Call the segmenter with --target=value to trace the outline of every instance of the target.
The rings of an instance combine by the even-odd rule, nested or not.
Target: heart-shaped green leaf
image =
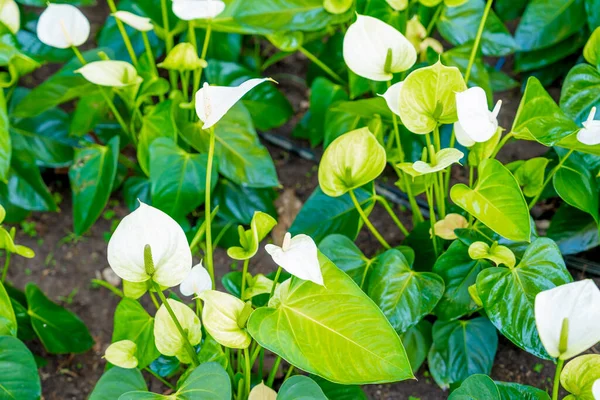
[[[499,391],[496,385],[492,379],[486,375],[480,374],[476,374],[469,377],[455,390],[449,396],[448,400],[471,400],[476,399],[497,400],[501,400]]]
[[[141,373],[138,369],[126,369],[118,367],[114,367],[105,372],[97,383],[88,400],[113,400],[118,399],[122,394],[133,391],[146,391],[147,389],[146,383]]]
[[[600,355],[596,354],[586,354],[578,357],[567,363],[560,376],[560,381],[562,385],[571,395],[563,398],[567,400],[594,400],[595,398],[592,392],[592,387],[596,380],[600,379]]]
[[[0,336],[0,393],[3,399],[39,399],[41,395],[41,385],[36,363],[32,354],[20,340],[11,336]]]
[[[362,287],[365,280],[365,269],[372,263],[371,259],[367,258],[351,239],[346,236],[338,234],[333,234],[328,236],[319,243],[319,250],[337,266],[352,278],[356,283]]]
[[[296,375],[286,380],[281,387],[277,395],[277,400],[296,400],[304,398],[315,400],[327,400],[327,398],[317,383],[309,377],[300,375]]]

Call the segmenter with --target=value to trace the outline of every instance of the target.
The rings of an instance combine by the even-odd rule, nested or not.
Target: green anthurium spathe
[[[204,307],[202,313],[202,318],[205,328],[214,339],[220,344],[229,348],[242,349],[248,348],[251,342],[251,336],[246,332],[245,325],[248,317],[246,305],[243,301],[229,294],[213,290],[202,292],[199,296],[204,302]]]
[[[583,51],[583,55],[586,61],[595,66],[600,65],[600,27],[597,27],[593,32],[585,46]]]
[[[257,211],[253,215],[249,230],[243,230],[243,228],[239,230],[240,242],[240,246],[236,246],[230,247],[227,251],[228,257],[238,260],[244,260],[252,258],[257,252],[260,243],[275,226],[278,222],[271,216],[263,212]]]
[[[207,67],[207,62],[199,57],[195,48],[191,43],[183,42],[175,46],[167,55],[164,61],[156,65],[167,70],[182,71],[191,71]]]
[[[342,14],[349,10],[352,6],[355,0],[324,0],[323,5],[325,10],[333,14]]]
[[[596,354],[586,354],[578,357],[568,362],[562,371],[560,377],[560,382],[564,389],[571,394],[563,398],[565,400],[595,400],[599,398],[600,392],[600,355]]]
[[[400,91],[400,97],[399,110],[402,121],[407,128],[414,133],[421,134],[428,134],[441,124],[451,124],[458,120],[457,112],[456,97],[455,93],[466,91],[466,85],[460,71],[455,67],[448,67],[438,62],[431,66],[418,69],[410,73],[404,82]]]
[[[500,245],[495,241],[491,246],[484,242],[474,242],[469,247],[469,255],[473,260],[482,259],[487,259],[492,261],[497,265],[503,264],[509,268],[513,268],[517,262],[514,254],[508,247]]]
[[[466,218],[459,214],[453,213],[449,213],[442,219],[436,222],[434,226],[435,235],[442,238],[446,240],[453,240],[457,238],[455,233],[455,229],[460,229],[467,228],[469,224]],[[430,234],[432,234],[431,229],[430,230]]]
[[[130,340],[123,340],[111,344],[106,350],[104,358],[111,363],[122,368],[128,368],[126,369],[136,368],[138,364],[137,353],[137,347],[136,343]]]
[[[127,62],[111,60],[93,61],[74,71],[83,75],[86,80],[97,85],[116,88],[121,88],[130,86],[139,85],[143,79],[138,75],[134,66]]]
[[[428,163],[421,161],[416,161],[413,165],[413,169],[417,172],[421,174],[429,174],[437,172],[444,170],[448,167],[455,163],[459,163],[460,160],[464,157],[464,153],[457,149],[453,148],[447,148],[443,149],[436,153],[434,162]]]
[[[192,361],[187,351],[185,341],[164,304],[163,304],[156,313],[154,327],[155,344],[160,353],[167,356],[175,356],[183,363],[191,363]],[[191,308],[180,302],[172,299],[167,299],[179,323],[187,335],[187,339],[192,346],[198,345],[202,338],[202,333],[201,324],[199,319]]]
[[[367,128],[362,128],[347,133],[334,140],[326,149],[320,162],[318,174],[320,189],[330,197],[340,197],[349,191],[360,187],[372,181],[382,173],[386,164],[386,153],[384,148]]]

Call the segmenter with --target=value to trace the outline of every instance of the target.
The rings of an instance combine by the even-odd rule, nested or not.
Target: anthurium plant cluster
[[[562,257],[598,246],[600,145],[600,2],[596,0],[485,0],[182,0],[106,1],[111,14],[96,35],[97,48],[87,50],[93,28],[81,8],[91,1],[79,0],[66,4],[5,0],[0,3],[2,37],[0,117],[0,223],[21,221],[32,211],[55,211],[59,206],[42,178],[42,172],[68,168],[75,235],[83,235],[98,220],[112,193],[118,191],[132,212],[117,225],[107,246],[107,263],[122,280],[122,288],[99,282],[121,299],[115,311],[112,342],[105,351],[106,370],[89,399],[312,399],[365,398],[360,385],[412,380],[426,360],[432,379],[454,399],[557,399],[561,386],[571,399],[600,399],[600,355],[585,352],[600,341],[600,290],[592,279],[574,281]],[[35,359],[23,342],[38,339],[50,355],[88,351],[95,343],[79,318],[46,297],[33,283],[21,291],[7,282],[11,256],[34,257],[33,250],[15,244],[16,229],[0,226],[5,261],[0,288],[0,399],[40,399],[41,391]],[[293,115],[293,108],[265,70],[298,52],[309,59],[310,107],[292,134],[324,148],[318,167],[318,184],[282,240],[269,237],[277,222],[273,203],[279,183],[273,161],[256,134],[283,126]],[[540,388],[490,379],[499,335],[534,356],[557,363],[551,394]],[[520,85],[498,68],[507,55],[514,55],[515,70],[525,78],[519,107],[507,126],[500,123],[507,112],[494,93]],[[546,155],[504,164],[496,158],[508,142],[531,141],[547,147]],[[547,232],[539,232],[530,210],[547,197],[562,199]],[[380,177],[393,182],[410,206],[410,225],[378,190]],[[23,77],[47,62],[66,62],[57,72],[31,90],[19,85]],[[393,243],[371,218],[374,207],[382,207],[405,240]],[[213,253],[218,244],[241,269],[221,275]],[[367,257],[354,242],[363,228],[379,243],[379,250]],[[272,261],[270,274],[256,273],[250,263],[262,246]],[[559,105],[544,87],[564,76]],[[503,22],[521,17],[513,37]],[[162,392],[150,392],[146,378],[161,382]],[[38,14],[23,5],[40,7]]]

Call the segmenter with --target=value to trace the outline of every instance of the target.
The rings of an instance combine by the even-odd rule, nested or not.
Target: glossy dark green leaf
[[[41,398],[41,385],[36,363],[32,354],[20,340],[11,336],[0,336],[0,386],[3,399],[29,399],[36,400]]]
[[[402,333],[418,322],[432,311],[444,293],[444,282],[440,276],[434,273],[426,272],[416,272],[412,270],[409,263],[400,251],[392,249],[379,256],[375,264],[371,269],[368,280],[367,293],[372,300],[378,305],[398,333]]]
[[[577,124],[581,124],[586,121],[589,115],[591,108],[600,104],[600,73],[598,69],[586,64],[577,64],[569,73],[565,79],[562,88],[560,100],[560,107],[569,117],[575,120]]]
[[[329,235],[334,233],[338,233],[353,239],[357,237],[359,230],[362,225],[359,215],[355,208],[349,195],[345,195],[335,198],[327,196],[321,191],[320,187],[316,187],[314,191],[305,203],[290,228],[292,235],[303,233],[312,237],[315,242],[319,242]],[[371,194],[365,190],[359,188],[355,193],[359,202],[368,215],[374,206]]]
[[[534,77],[539,74],[548,76],[547,81],[548,84],[563,75],[561,68],[557,68],[556,64],[569,56],[579,52],[586,42],[588,33],[585,29],[582,29],[572,35],[549,48],[547,48],[516,53],[515,57],[514,70],[517,72],[530,72]],[[569,68],[574,62],[567,59]],[[551,68],[557,70],[552,72]]]
[[[500,382],[496,381],[495,383],[500,393],[501,400],[550,400],[550,397],[546,391],[530,386],[514,383],[504,382]]]
[[[119,398],[123,394],[132,391],[143,391],[147,390],[146,382],[140,371],[137,369],[126,369],[118,367],[114,367],[105,372],[95,386],[88,400],[114,400]]]
[[[160,376],[163,377],[168,377],[172,375],[178,371],[181,365],[178,359],[174,356],[170,357],[162,355],[160,355],[157,359],[152,362],[149,368]]]
[[[433,342],[432,333],[432,323],[426,320],[422,320],[418,323],[407,330],[407,331],[400,335],[400,337],[404,345],[412,368],[414,372],[418,371],[421,366],[426,359]]]
[[[431,272],[437,259],[429,232],[431,227],[429,221],[424,221],[417,225],[410,233],[403,243],[405,245],[413,249],[415,253],[415,259],[413,267],[414,271],[427,271]]]
[[[7,111],[7,105],[3,91],[0,95],[0,181],[7,182],[8,178],[12,150],[11,137],[9,131],[9,123]]]
[[[497,233],[508,239],[518,241],[529,241],[531,229],[529,211],[528,207],[518,182],[508,169],[498,161],[494,159],[488,159],[481,162],[478,169],[478,179],[476,184],[472,189],[463,184],[454,185],[449,194],[455,203]]]
[[[598,231],[598,224],[591,218],[589,214],[567,204],[562,204],[553,217],[549,228],[546,235],[557,243],[562,254],[567,255],[583,252],[600,245],[600,239]]]
[[[438,385],[444,389],[449,388],[451,384],[460,382],[474,374],[489,374],[492,368],[494,358],[496,353],[498,342],[496,329],[486,317],[478,317],[467,321],[462,320],[446,322],[437,320],[433,326],[433,345],[428,356],[428,363],[431,374]]]
[[[116,174],[119,151],[119,136],[112,138],[106,146],[96,145],[91,145],[85,148],[76,150],[74,162],[69,171],[69,175],[73,196],[73,212],[74,230],[77,235],[81,235],[87,231],[99,217],[104,209],[111,194]]]
[[[263,83],[252,90],[244,96],[242,102],[246,107],[252,116],[254,123],[259,130],[266,131],[280,126],[287,122],[293,114],[293,110],[289,102],[286,98],[276,87],[274,83]],[[260,77],[258,74],[236,63],[211,60],[205,71],[207,79],[212,85],[231,86],[236,86],[250,79]],[[246,5],[249,1],[244,1],[242,4]],[[268,0],[271,2],[276,0]]]
[[[271,188],[259,189],[255,189],[241,186],[225,179],[220,179],[219,183],[214,192],[215,205],[219,206],[219,217],[236,225],[248,225],[250,224],[255,211],[262,211],[274,217],[277,217],[277,211],[273,203],[276,197],[275,191]]]
[[[320,253],[319,259],[326,287],[293,277],[280,286],[277,308],[265,307],[255,310],[250,317],[247,330],[260,345],[278,354],[298,368],[336,383],[349,384],[381,383],[409,379],[413,376],[407,356],[400,340],[381,311],[360,289],[355,282]],[[319,338],[318,341],[299,341],[296,337]],[[331,312],[344,303],[344,313]]]
[[[498,0],[494,2],[494,8],[497,14],[502,20],[506,21],[514,19],[520,16],[529,2],[531,0]]]
[[[366,15],[374,17],[392,26],[401,32],[405,32],[406,28],[408,13],[400,12],[397,11],[388,4],[386,0],[363,0],[364,8],[358,12],[362,15]],[[358,8],[361,2],[358,2]]]
[[[491,321],[501,333],[519,347],[541,358],[550,359],[540,340],[535,322],[534,309],[535,296],[540,292],[573,281],[565,266],[562,256],[558,247],[551,239],[541,238],[534,241],[529,247],[521,260],[515,268],[495,267],[484,270],[477,276],[477,292],[482,300],[485,311]]]
[[[17,332],[17,337],[21,340],[26,341],[34,339],[36,335],[33,329],[31,321],[31,317],[29,316],[27,308],[14,298],[11,298],[11,304],[15,314],[18,327]]]
[[[493,92],[497,92],[504,91],[520,87],[520,83],[502,71],[490,66],[486,65],[486,69],[487,69],[490,80],[491,87]]]
[[[586,15],[584,5],[584,0],[531,0],[524,12],[519,24],[515,33],[515,38],[518,45],[521,50],[526,51],[546,48],[561,41],[576,32],[586,24]]]
[[[587,13],[587,17],[588,23],[590,30],[592,30],[599,26],[600,26],[600,9],[599,5],[598,0],[585,0],[585,8]]]
[[[447,40],[454,45],[460,45],[474,41],[484,12],[485,2],[480,0],[469,0],[463,5],[456,7],[451,7],[445,6],[439,19],[437,25],[440,34]],[[493,10],[491,10],[486,22],[481,41],[481,50],[484,55],[491,56],[503,56],[511,54],[517,49],[517,45],[514,39],[502,22],[496,15]]]
[[[478,307],[472,299],[468,291],[468,287],[476,283],[477,276],[483,269],[491,267],[490,263],[484,259],[474,260],[468,254],[468,246],[456,239],[450,246],[447,251],[440,256],[433,267],[433,272],[441,276],[445,284],[445,291],[434,312],[441,320],[453,320],[475,311]]]
[[[84,323],[76,315],[48,299],[45,295],[36,285],[29,283],[25,289],[28,305],[28,314],[30,315],[33,327],[40,340],[48,352],[52,354],[82,353],[88,350],[94,345],[94,341]]]
[[[459,388],[458,388],[451,393],[448,400],[475,400],[479,399],[494,400],[501,400],[499,391],[495,383],[489,376],[482,374],[474,374],[463,381]]]
[[[139,141],[137,151],[137,158],[141,168],[148,177],[150,174],[150,147],[153,141],[158,138],[168,138],[175,142],[177,139],[177,127],[175,123],[175,115],[173,101],[167,100],[158,104],[145,114],[142,120],[142,125],[139,132]]]
[[[69,131],[71,136],[83,136],[93,131],[96,126],[108,112],[108,106],[104,97],[99,91],[98,93],[85,96],[82,97],[78,102],[72,117]]]
[[[318,245],[319,250],[337,266],[349,275],[359,286],[363,287],[363,282],[365,282],[366,274],[365,270],[373,261],[366,257],[359,248],[355,245],[353,240],[344,235],[338,234],[333,234],[324,238]]]
[[[590,214],[597,223],[600,223],[599,210],[599,200],[598,187],[596,183],[596,179],[586,167],[584,159],[575,153],[568,158],[556,172],[553,178],[553,186],[559,196],[568,204]],[[567,153],[563,148],[559,153],[564,158]]]
[[[317,383],[309,377],[300,375],[296,375],[285,380],[282,386],[281,386],[277,395],[277,399],[284,400],[295,400],[305,398],[315,400],[328,400],[323,391]]]
[[[123,340],[130,340],[137,344],[137,348],[138,368],[142,369],[151,364],[160,354],[155,346],[154,329],[154,320],[142,306],[138,301],[128,298],[123,298],[118,305],[115,311],[114,320],[114,326],[112,340],[113,343]]]
[[[146,178],[133,176],[126,180],[123,186],[123,194],[127,207],[132,211],[136,209],[138,205],[138,199],[147,204],[151,205],[151,184],[150,180]]]
[[[208,158],[207,154],[196,154],[189,153],[177,146],[171,139],[159,138],[154,140],[150,148],[150,175],[152,199],[153,205],[176,219],[183,217],[200,205],[204,203],[206,180],[206,167]],[[216,184],[217,178],[216,165],[211,178],[211,191]]]

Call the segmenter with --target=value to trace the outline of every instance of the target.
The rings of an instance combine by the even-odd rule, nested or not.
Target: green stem
[[[371,232],[383,246],[387,249],[391,249],[391,247],[385,240],[382,236],[372,224],[362,209],[355,195],[353,190],[349,190],[349,194],[355,207],[366,226],[368,227]]]
[[[435,25],[439,19],[439,18],[444,7],[444,5],[443,4],[439,4],[436,10],[434,15],[429,23],[426,31],[426,35],[427,37],[431,36],[431,34]]]
[[[6,280],[8,269],[10,264],[11,256],[12,252],[11,254],[8,250],[5,250],[5,261],[2,274],[1,282],[4,283]]]
[[[203,223],[200,226],[194,237],[191,242],[190,246],[190,250],[193,252],[202,239],[206,231],[207,219],[205,219]],[[219,206],[217,205],[210,215],[210,219],[211,223],[212,221],[216,215],[219,209]]]
[[[398,218],[385,198],[379,195],[375,195],[375,199],[381,203],[395,223],[403,234],[408,237],[409,232],[403,224]]]
[[[290,364],[290,365],[286,374],[285,373],[284,381],[288,379],[292,374],[294,370],[294,366]]]
[[[533,198],[529,204],[529,209],[531,210],[539,199],[543,192],[545,188],[556,173],[562,166],[567,160],[574,151],[573,149],[569,151],[551,171],[543,182],[542,187],[537,195]]]
[[[207,27],[201,55],[200,56],[204,61],[206,58],[210,41],[212,32],[212,28],[209,22]],[[192,101],[195,102],[195,94],[199,89],[202,75],[203,71],[203,67],[198,70],[197,78],[195,75],[193,97]]]
[[[244,379],[246,388],[246,392],[249,396],[249,394],[251,390],[251,369],[250,358],[248,350],[248,348],[243,348],[244,354],[244,358],[245,364],[244,371],[245,375]]]
[[[257,344],[251,356],[250,361],[251,365],[254,365],[255,362],[261,352],[263,348],[259,345]]]
[[[143,31],[142,36],[146,52],[147,58],[149,63],[152,67],[154,74],[158,77],[159,75],[158,70],[154,57],[151,45],[148,37],[147,32]]]
[[[509,132],[511,133],[506,134],[499,143],[496,147],[490,158],[495,158],[496,156],[506,143],[515,135],[514,132]]]
[[[301,46],[298,50],[307,57],[307,58],[318,66],[331,77],[343,85],[346,85],[346,83],[341,77],[309,51]]]
[[[130,131],[122,116],[121,115],[110,96],[106,93],[102,87],[99,87],[99,90],[102,95],[107,103],[108,106],[111,111],[112,112],[124,133],[131,138],[133,143],[137,146],[137,140],[133,134]]]
[[[86,65],[87,63],[82,54],[77,47],[73,46],[71,46],[71,48],[78,59],[81,63],[82,65]]]
[[[250,259],[245,259],[244,261],[242,274],[241,291],[241,299],[244,300],[245,289],[246,283],[247,278],[246,277],[248,272],[248,268]]]
[[[212,280],[213,290],[216,288],[215,276],[214,275],[213,256],[211,220],[211,183],[215,143],[215,136],[214,127],[209,128],[209,136],[210,134],[209,142],[208,157],[206,174],[205,197],[205,214],[207,222],[205,235],[206,237],[206,253],[205,262],[207,266],[207,269]]]
[[[435,226],[436,220],[435,213],[433,205],[433,188],[429,188],[425,190],[430,213],[430,224],[432,237],[432,241],[436,257],[439,255],[438,248],[437,238],[435,234]]]
[[[101,279],[92,279],[91,281],[92,283],[105,288],[112,292],[114,294],[121,298],[125,297],[124,296],[124,292],[107,282]]]
[[[274,382],[275,376],[279,368],[281,362],[281,358],[282,357],[278,356],[277,357],[269,374],[266,384],[266,386],[272,387]]]
[[[560,377],[563,367],[565,361],[561,359],[559,359],[557,363],[555,375],[554,379],[553,390],[552,400],[558,400],[558,396],[560,387]]]
[[[282,267],[278,267],[276,274],[274,278],[272,287],[270,292],[269,299],[270,300],[273,296],[282,271]]]
[[[170,30],[167,4],[167,0],[161,0],[161,9],[163,25],[164,33],[165,37],[166,55],[170,52],[173,47],[173,37]],[[177,87],[177,81],[175,71],[169,70],[169,75],[171,86],[171,90],[175,90]]]
[[[157,310],[160,308],[160,305],[157,300],[155,295],[154,295],[152,291],[148,291],[150,297],[153,303]]]
[[[159,375],[150,369],[150,368],[147,367],[143,369],[153,376],[166,386],[169,388],[174,390],[175,388],[175,386],[171,384],[171,383],[167,381]]]
[[[172,319],[184,342],[184,345],[188,354],[192,361],[192,363],[196,368],[200,365],[195,351],[178,319],[164,295],[158,284],[152,280],[152,284],[156,292],[157,292],[162,303],[164,305]]]
[[[471,53],[465,74],[465,82],[468,84],[469,79],[472,67],[474,63],[484,29],[486,21],[490,11],[493,1],[494,0],[487,0],[483,15],[476,35],[474,44]]]
[[[396,144],[398,147],[400,162],[404,162],[405,155],[401,144],[401,141],[399,128],[398,119],[395,113],[393,112],[392,112],[395,140]],[[391,81],[387,81],[387,84],[388,90],[391,86]]]
[[[201,299],[197,297],[195,300],[196,308],[196,314],[200,319],[202,312],[203,308],[202,304]]]
[[[136,55],[129,37],[123,24],[121,20],[117,18],[115,18],[118,29],[122,37],[127,50],[133,64],[137,68],[138,66],[138,60]],[[117,9],[114,0],[107,0],[110,9],[113,14],[117,12]]]

